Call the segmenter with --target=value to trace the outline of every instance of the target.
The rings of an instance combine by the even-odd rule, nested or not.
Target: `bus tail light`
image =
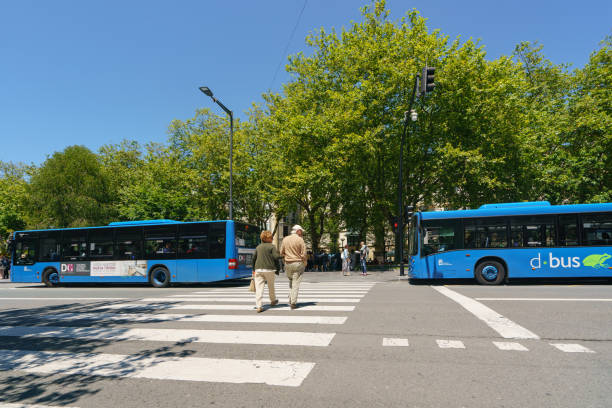
[[[228,262],[228,268],[231,269],[237,269],[237,260],[235,259],[229,259]]]

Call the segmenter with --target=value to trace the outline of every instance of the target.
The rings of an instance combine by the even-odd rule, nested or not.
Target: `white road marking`
[[[0,370],[20,370],[32,373],[71,375],[85,375],[110,377],[139,378],[186,381],[234,383],[262,383],[270,385],[298,387],[316,364],[308,362],[253,360],[223,359],[188,357],[150,357],[110,354],[55,353],[51,352],[6,350],[0,350]]]
[[[432,286],[433,289],[455,301],[500,334],[503,338],[518,339],[539,339],[540,337],[532,332],[505,317],[479,302],[473,299],[458,293],[442,286]]]
[[[0,408],[76,408],[78,407],[56,406],[41,405],[37,404],[35,405],[16,403],[4,403],[0,402]]]
[[[209,304],[171,304],[167,303],[153,304],[126,303],[124,304],[117,304],[101,306],[97,309],[152,309],[175,310],[254,310],[254,306],[248,305]],[[292,311],[292,313],[303,311],[315,311],[344,312],[353,311],[356,307],[345,305],[341,306],[315,305],[308,305],[300,306],[298,302],[298,308]],[[277,306],[268,310],[273,311],[286,311],[291,310],[289,306]]]
[[[476,300],[495,301],[563,301],[586,302],[612,302],[612,298],[476,298]]]
[[[595,353],[594,351],[587,348],[581,345],[577,344],[552,343],[549,344],[560,350],[564,352],[571,353]]]
[[[443,348],[445,349],[450,348],[461,349],[465,349],[465,345],[461,341],[455,340],[436,340],[437,344],[438,344],[439,348]]]
[[[140,300],[144,302],[249,302],[254,303],[255,299],[254,294],[246,297],[217,297],[195,298],[172,298],[168,297],[164,298],[146,298]],[[299,297],[297,302],[335,303],[358,303],[361,299],[346,298],[348,299],[328,298],[315,298]]]
[[[105,320],[118,321],[151,322],[169,321],[176,322],[218,322],[241,323],[264,323],[287,324],[344,324],[348,317],[342,316],[338,317],[322,316],[297,316],[293,315],[289,316],[277,315],[254,314],[244,315],[215,315],[169,314],[133,314],[111,313],[63,313],[50,316],[45,316],[44,320]]]
[[[356,291],[324,290],[304,289],[300,288],[299,293],[316,294],[340,294],[351,295],[355,294],[360,295],[364,295],[368,293],[367,291]],[[193,292],[191,293],[199,295],[206,294],[212,295],[225,294],[242,294],[249,291],[246,288],[244,289],[235,289],[219,291],[204,291]],[[275,288],[275,293],[288,293],[291,291],[288,289],[281,289]],[[264,293],[268,293],[268,288],[264,289]]]
[[[172,295],[168,298],[189,298],[196,299],[200,298],[202,299],[218,297],[247,297],[251,299],[255,298],[254,297],[254,293],[245,292],[241,293],[221,293],[209,294],[187,295]],[[319,298],[356,298],[361,298],[365,295],[361,295],[331,294],[322,294],[322,295],[306,293],[300,293],[304,296],[315,296]],[[277,295],[288,295],[289,292],[276,292]]]
[[[97,298],[72,298],[60,297],[54,298],[48,297],[50,298],[44,297],[12,297],[8,298],[4,297],[0,297],[0,300],[57,300],[61,301],[70,300],[122,300],[137,299],[135,298],[117,298],[113,297],[113,298],[109,297]]]
[[[282,345],[294,345],[319,347],[328,346],[336,333],[291,332],[271,331],[241,331],[219,330],[194,330],[176,329],[106,328],[39,326],[0,326],[0,336],[21,337],[49,337],[110,340],[179,342],[243,344]]]
[[[498,349],[506,351],[529,351],[527,348],[519,343],[513,342],[501,342],[493,341],[493,343]]]
[[[387,346],[396,347],[394,346],[408,347],[409,343],[408,339],[402,338],[383,338],[382,346]]]
[[[316,290],[316,289],[321,290],[365,290],[365,291],[369,290],[374,286],[366,285],[368,286],[361,285],[357,286],[335,285],[332,286],[306,285],[302,282],[300,285],[300,288]],[[244,286],[239,287],[212,288],[210,289],[214,291],[219,291],[233,289],[239,289]],[[289,284],[278,284],[278,282],[275,282],[275,287],[282,288],[289,288]]]

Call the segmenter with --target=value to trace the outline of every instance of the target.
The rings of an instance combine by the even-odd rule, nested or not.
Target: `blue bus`
[[[491,285],[499,284],[511,278],[560,277],[612,277],[612,203],[568,205],[551,205],[547,201],[519,203],[487,204],[475,210],[419,212],[412,215],[408,230],[408,276],[413,279],[436,279],[475,278],[480,284]]]
[[[146,221],[114,222],[106,226],[97,227],[18,231],[13,234],[11,280],[15,282],[41,282],[50,287],[65,283],[149,283],[155,287],[166,287],[172,283],[209,282],[251,276],[251,263],[254,250],[259,242],[260,229],[255,226],[230,220],[197,222],[182,222],[171,220],[150,220]]]

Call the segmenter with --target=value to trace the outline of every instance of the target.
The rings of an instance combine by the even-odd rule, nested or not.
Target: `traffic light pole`
[[[413,91],[408,110],[404,113],[404,123],[400,147],[399,173],[398,180],[398,198],[397,202],[398,224],[397,233],[399,237],[399,247],[397,252],[399,256],[400,268],[400,276],[404,276],[404,243],[405,239],[404,232],[404,213],[403,196],[404,198],[403,189],[403,152],[407,129],[410,118],[410,114],[415,99],[418,83],[419,76],[418,73],[415,77]]]

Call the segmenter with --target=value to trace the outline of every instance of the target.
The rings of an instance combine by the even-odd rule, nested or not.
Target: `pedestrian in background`
[[[0,261],[1,265],[3,268],[3,278],[5,279],[9,279],[10,275],[10,261],[8,257],[6,256],[2,256],[2,260]]]
[[[260,235],[262,243],[257,246],[253,258],[253,265],[255,285],[256,308],[257,314],[263,311],[262,301],[265,285],[267,282],[271,306],[278,304],[275,292],[275,277],[280,271],[279,262],[281,257],[275,246],[271,243],[273,239],[272,233],[267,230],[263,230]]]
[[[366,263],[369,252],[369,250],[366,244],[362,240],[361,245],[361,247],[359,252],[360,254],[360,258],[362,270],[362,276],[366,276],[367,274]]]
[[[282,242],[280,253],[284,258],[286,275],[289,280],[289,284],[290,292],[289,299],[290,309],[297,309],[297,303],[299,288],[307,261],[306,248],[303,238],[303,231],[302,227],[298,225],[294,225],[290,235],[285,237]]]
[[[350,276],[350,267],[349,269],[350,263],[350,256],[348,248],[348,245],[345,244],[341,254],[342,266],[342,270],[343,276]]]

